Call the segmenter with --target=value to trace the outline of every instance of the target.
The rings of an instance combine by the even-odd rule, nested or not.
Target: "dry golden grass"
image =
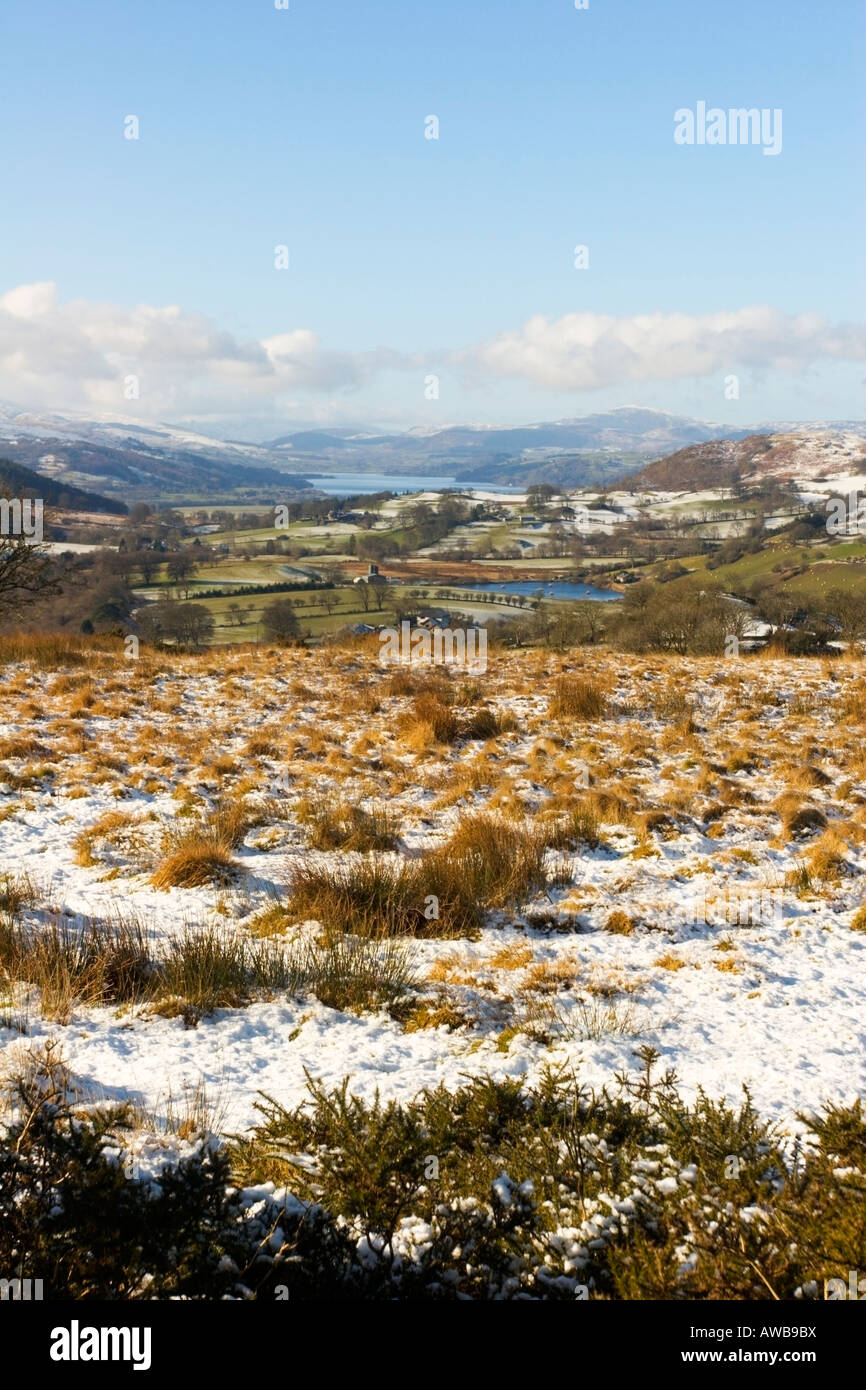
[[[127,830],[141,822],[141,814],[116,811],[107,811],[96,822],[80,831],[72,841],[75,863],[84,867],[91,867],[98,863],[93,851],[100,840],[111,841],[115,839],[119,831]]]
[[[635,923],[624,910],[615,910],[608,915],[604,924],[604,929],[608,932],[620,935],[632,935],[635,929]]]
[[[14,734],[0,739],[0,760],[29,758],[30,757],[45,758],[49,756],[49,749],[44,742],[32,734]]]
[[[179,831],[174,830],[165,835],[163,857],[151,877],[152,885],[163,890],[177,887],[226,886],[236,879],[239,867],[231,852],[243,838],[248,823],[241,807],[218,811],[205,822]]]
[[[435,983],[475,987],[479,984],[478,972],[479,964],[471,957],[451,954],[438,958],[431,966],[427,978]]]
[[[837,882],[847,870],[846,855],[849,848],[843,839],[833,830],[827,830],[807,855],[806,862],[810,876],[826,882]]]
[[[681,958],[675,955],[671,952],[667,952],[655,960],[652,964],[669,971],[677,971],[686,967],[686,962]]]
[[[401,1021],[404,1031],[408,1033],[424,1030],[444,1028],[450,1032],[465,1026],[471,1026],[472,1020],[460,1010],[453,1001],[443,1000],[434,1004],[422,1001],[415,1001],[404,1009],[394,1011]]]
[[[827,824],[826,815],[816,807],[805,802],[802,797],[795,792],[786,792],[775,801],[775,808],[781,819],[783,837],[787,840],[800,837],[817,829],[824,829]]]
[[[574,675],[562,675],[555,680],[548,712],[552,719],[573,719],[598,721],[604,717],[607,706],[606,698],[602,689],[593,680]]]
[[[578,961],[566,957],[561,957],[555,960],[542,961],[535,964],[528,972],[523,987],[526,992],[544,994],[554,994],[564,990],[572,989],[580,976],[582,968]]]
[[[485,962],[491,969],[514,970],[523,969],[533,958],[533,952],[528,946],[522,943],[512,943],[496,952]]]

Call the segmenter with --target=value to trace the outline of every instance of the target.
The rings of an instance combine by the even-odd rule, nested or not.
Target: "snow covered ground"
[[[739,1099],[746,1083],[759,1110],[797,1128],[796,1113],[827,1100],[850,1101],[866,1090],[866,931],[851,929],[862,903],[866,846],[865,670],[856,661],[643,659],[588,651],[570,659],[535,653],[495,655],[475,692],[454,678],[456,698],[514,716],[514,727],[492,739],[442,744],[417,737],[411,693],[392,693],[391,674],[370,653],[311,652],[215,652],[201,658],[104,659],[85,671],[45,671],[25,665],[5,669],[0,737],[0,875],[27,873],[37,893],[22,917],[37,923],[135,914],[157,943],[190,926],[216,923],[240,934],[282,895],[293,863],[345,859],[343,851],[311,851],[297,807],[314,793],[388,810],[399,818],[402,856],[441,844],[467,811],[486,810],[531,825],[587,799],[599,810],[601,844],[547,852],[548,887],[527,903],[490,915],[479,939],[410,941],[418,995],[452,1011],[451,1026],[408,1027],[389,1013],[343,1014],[310,997],[275,996],[205,1017],[195,1027],[147,1008],[76,1006],[67,1023],[43,1017],[35,994],[0,977],[0,1068],[40,1040],[57,1037],[83,1096],[131,1097],[163,1119],[170,1099],[202,1084],[226,1132],[251,1125],[259,1091],[287,1104],[303,1097],[306,1072],[365,1094],[407,1097],[440,1082],[456,1087],[468,1074],[535,1075],[545,1063],[566,1064],[596,1086],[637,1065],[636,1048],[651,1042],[682,1080],[683,1091]],[[235,852],[240,872],[232,886],[158,889],[150,882],[165,828],[194,820],[219,802],[258,808],[258,821]],[[550,692],[562,669],[593,680],[607,693],[607,712],[597,721],[550,718]],[[92,840],[89,857],[74,842],[109,811],[131,818]],[[289,923],[283,941],[317,935],[315,923]]]

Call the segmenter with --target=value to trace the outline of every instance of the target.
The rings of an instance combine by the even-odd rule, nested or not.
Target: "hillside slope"
[[[124,515],[128,512],[127,506],[121,501],[63,483],[0,456],[0,496],[38,498],[49,505],[90,512]]]
[[[818,430],[781,433],[753,434],[741,439],[725,438],[690,446],[649,464],[623,480],[622,486],[647,491],[694,491],[768,479],[813,481],[843,479],[866,472],[866,438],[848,431]]]

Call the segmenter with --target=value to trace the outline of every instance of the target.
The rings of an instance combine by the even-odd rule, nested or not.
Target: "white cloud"
[[[766,306],[697,316],[659,313],[619,318],[593,313],[570,313],[555,319],[534,316],[521,327],[465,348],[404,354],[382,348],[363,353],[326,350],[313,330],[296,327],[259,340],[241,338],[176,305],[127,307],[81,300],[62,302],[53,283],[21,285],[0,296],[0,396],[20,404],[62,408],[130,409],[124,395],[124,378],[135,374],[141,385],[135,413],[159,418],[277,409],[309,399],[311,412],[320,398],[354,393],[387,371],[418,372],[452,369],[470,387],[488,387],[512,379],[552,391],[590,391],[632,383],[697,378],[743,366],[797,373],[820,360],[866,360],[866,326],[834,325],[815,314],[787,315]]]
[[[0,394],[11,400],[50,406],[123,405],[123,381],[130,373],[140,378],[140,412],[158,414],[168,409],[183,410],[217,404],[224,410],[298,390],[317,392],[359,387],[388,360],[391,354],[351,354],[326,351],[313,331],[297,330],[260,341],[240,339],[176,305],[127,307],[86,301],[61,302],[53,284],[21,285],[0,297]]]
[[[591,390],[633,382],[699,377],[743,365],[786,371],[800,371],[819,359],[866,359],[866,325],[832,325],[816,314],[787,315],[765,305],[734,311],[695,316],[659,313],[620,318],[590,313],[566,314],[555,320],[536,315],[517,330],[503,332],[478,345],[451,353],[450,360],[473,380],[517,378],[554,390]]]

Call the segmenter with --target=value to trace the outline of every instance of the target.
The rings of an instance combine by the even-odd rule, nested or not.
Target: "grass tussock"
[[[0,913],[9,919],[15,920],[24,909],[34,907],[39,899],[39,893],[32,880],[27,872],[19,873],[2,872],[0,876]]]
[[[557,678],[554,683],[548,711],[551,718],[596,721],[603,719],[607,709],[607,701],[603,692],[596,682],[586,677],[571,675],[564,675]]]
[[[130,830],[139,823],[141,817],[135,814],[117,811],[107,811],[90,826],[86,827],[75,836],[72,842],[75,864],[84,867],[94,867],[99,861],[96,856],[95,851],[101,841],[113,843],[117,840],[119,833]]]
[[[545,845],[544,834],[536,827],[525,827],[500,817],[478,813],[464,817],[438,855],[441,862],[453,870],[467,893],[486,908],[498,908],[523,902],[545,883],[544,863]]]
[[[411,861],[370,854],[362,860],[330,864],[298,863],[289,875],[287,908],[296,920],[317,920],[329,931],[346,931],[361,937],[413,936],[453,938],[477,935],[483,910],[521,902],[544,883],[544,837],[536,828],[526,829],[503,818],[479,813],[463,817],[446,844]]]
[[[188,927],[170,941],[159,971],[158,1010],[165,1014],[179,1013],[192,1019],[206,1015],[219,1008],[237,1008],[257,997],[269,997],[281,992],[297,993],[305,982],[302,963],[289,952],[275,948],[267,940],[247,939],[226,928],[208,925],[201,927]]]
[[[308,843],[311,848],[323,851],[339,849],[364,853],[376,851],[390,851],[396,849],[399,842],[397,819],[385,809],[378,808],[367,810],[357,805],[321,796],[301,803],[297,811],[299,821],[308,827]]]
[[[624,910],[615,910],[608,914],[603,927],[607,932],[618,935],[632,935],[635,929],[635,922]]]
[[[164,857],[151,877],[151,884],[158,889],[189,888],[213,885],[227,886],[237,877],[238,866],[231,854],[231,846],[212,831],[198,831],[179,836],[173,849]]]
[[[445,862],[431,855],[413,862],[371,855],[358,862],[345,862],[335,865],[315,865],[301,860],[289,875],[287,907],[294,921],[316,920],[330,933],[346,932],[362,938],[406,937],[432,937],[455,938],[476,936],[481,926],[480,908],[448,874]]]
[[[784,793],[776,802],[776,808],[782,823],[782,833],[785,840],[799,839],[827,827],[827,818],[821,810],[813,805],[805,803],[798,793]]]
[[[152,983],[152,961],[146,932],[137,918],[119,916],[110,921],[51,919],[46,923],[26,924],[8,919],[0,922],[0,968],[9,981],[24,983],[39,989],[42,1015],[67,1024],[78,1005],[133,1004],[149,996]]]
[[[99,647],[80,636],[68,636],[57,633],[18,633],[0,635],[0,665],[25,662],[40,670],[66,670],[73,667],[91,666],[99,655],[122,658],[123,648],[121,641],[116,639],[100,638]]]
[[[167,831],[163,841],[163,857],[151,876],[152,885],[163,890],[179,887],[189,888],[213,885],[225,887],[236,880],[241,867],[233,857],[233,851],[241,845],[249,829],[261,821],[263,813],[238,803],[227,806],[219,806],[196,824]]]
[[[374,941],[340,934],[313,945],[304,961],[305,987],[326,1006],[342,1012],[360,1013],[384,1007],[391,1008],[408,994],[415,980],[415,972],[405,943],[396,940]]]

